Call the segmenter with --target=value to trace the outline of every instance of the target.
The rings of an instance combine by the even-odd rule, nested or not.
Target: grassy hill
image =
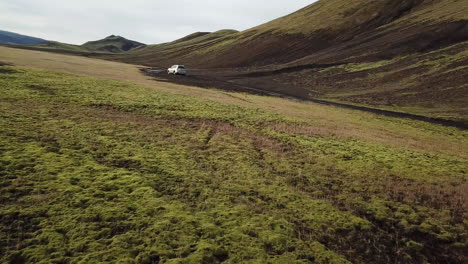
[[[0,44],[35,44],[39,43],[46,42],[46,40],[39,38],[23,35],[11,32],[0,30]]]
[[[294,13],[248,30],[227,36],[220,40],[207,42],[193,47],[194,52],[187,54],[172,53],[173,58],[185,58],[188,64],[204,67],[224,67],[278,64],[286,63],[309,56],[315,56],[307,59],[313,62],[348,58],[353,56],[368,57],[373,53],[378,52],[378,56],[386,56],[399,55],[453,44],[467,39],[466,21],[468,17],[468,8],[463,1],[451,0],[386,0],[380,1],[360,0],[351,2],[343,0],[331,0],[327,1],[319,1]],[[158,46],[149,46],[136,54],[141,56],[129,56],[127,61],[142,64],[151,64],[157,60],[159,54],[150,52]],[[320,57],[315,52],[323,51]],[[433,34],[434,30],[438,30],[437,34]]]
[[[37,44],[25,45],[6,45],[9,47],[20,49],[30,50],[43,51],[54,53],[65,54],[88,57],[92,56],[105,55],[109,55],[112,53],[108,52],[91,50],[78,45],[63,43],[55,41],[49,41]]]
[[[208,47],[214,43],[222,43],[225,39],[237,34],[238,31],[225,29],[227,30],[221,30],[214,32],[197,32],[172,42],[154,45],[149,45],[140,49],[110,57],[103,57],[115,60],[131,61],[135,63],[141,62],[144,65],[150,65],[163,67],[174,64],[178,61],[185,62],[189,62],[186,60],[205,47]]]
[[[89,50],[116,53],[133,50],[134,49],[140,48],[145,46],[145,44],[127,39],[120,36],[111,35],[111,36],[105,38],[101,40],[87,42],[80,46]]]
[[[468,78],[467,58],[468,44],[468,6],[465,1],[451,0],[386,0],[380,1],[360,0],[356,1],[334,0],[321,0],[294,13],[248,30],[213,39],[198,42],[174,43],[153,46],[107,58],[126,62],[159,67],[180,63],[193,68],[209,68],[208,75],[214,73],[214,77],[246,86],[306,98],[314,98],[373,107],[468,122]],[[217,67],[225,70],[216,72]]]
[[[465,263],[467,234],[468,133],[464,130],[300,101],[175,85],[146,80],[135,66],[74,56],[1,48],[0,61],[36,67],[0,66],[0,234],[0,263],[319,263]]]
[[[48,49],[68,50],[73,51],[89,51],[79,45],[68,44],[55,41],[48,41],[46,42],[33,45],[33,47]]]
[[[63,43],[55,41],[48,41],[46,42],[37,44],[29,45],[13,46],[17,48],[28,49],[43,51],[47,51],[51,52],[67,54],[80,55],[88,56],[94,53],[105,53],[91,50],[83,47],[83,46],[71,44]]]
[[[426,52],[372,60],[348,61],[334,66],[315,64],[298,65],[274,70],[264,70],[226,77],[239,84],[247,84],[261,89],[294,95],[305,98],[315,98],[373,107],[428,116],[462,121],[468,124],[468,89],[467,82],[468,70],[466,66],[468,62],[468,41],[447,47]]]

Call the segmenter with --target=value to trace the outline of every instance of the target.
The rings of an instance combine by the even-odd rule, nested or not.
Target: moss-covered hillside
[[[192,57],[205,49],[216,43],[223,43],[226,39],[236,35],[239,31],[226,29],[213,32],[198,32],[194,33],[172,42],[154,45],[149,45],[143,48],[129,52],[110,56],[103,56],[105,59],[129,61],[133,63],[141,63],[141,65],[154,65],[152,66],[166,67],[177,63],[182,64],[190,62]]]
[[[318,61],[334,61],[352,57],[362,57],[374,53],[380,57],[388,57],[422,51],[457,43],[468,39],[468,31],[466,25],[468,18],[468,6],[465,1],[453,0],[385,0],[380,1],[364,0],[349,1],[343,0],[320,0],[294,13],[253,28],[194,46],[186,52],[172,52],[168,49],[162,51],[153,45],[126,56],[118,56],[117,59],[139,64],[158,66],[170,59],[184,60],[183,63],[198,67],[207,68],[264,65],[289,63],[308,57],[308,63],[314,63]]]
[[[466,131],[418,122],[275,98],[238,94],[226,94],[235,99],[232,103],[222,103],[193,96],[172,94],[127,83],[18,67],[1,66],[0,75],[0,263],[341,263],[463,263],[466,259],[468,144]]]

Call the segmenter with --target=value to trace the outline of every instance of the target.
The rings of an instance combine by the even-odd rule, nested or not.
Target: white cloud
[[[231,29],[244,30],[295,11],[315,1],[313,0],[297,0],[293,1],[275,0],[220,0],[179,0],[175,1],[151,0],[78,0],[1,0],[0,5],[0,29],[68,43],[81,44],[89,40],[96,40],[113,34],[148,43],[159,43],[173,40],[197,31],[214,31],[227,28]]]

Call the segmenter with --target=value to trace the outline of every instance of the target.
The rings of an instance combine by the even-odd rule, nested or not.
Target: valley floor
[[[166,82],[210,89],[216,89],[228,91],[249,93],[253,94],[271,96],[307,102],[312,102],[324,105],[330,105],[338,107],[363,111],[381,115],[423,121],[435,124],[439,124],[462,129],[468,129],[468,123],[464,122],[465,118],[464,114],[459,114],[455,120],[431,116],[404,112],[403,109],[393,108],[371,107],[367,105],[353,103],[330,99],[317,99],[306,97],[301,97],[292,93],[285,94],[280,91],[276,92],[250,86],[250,84],[239,84],[227,76],[216,76],[216,74],[200,71],[193,72],[186,76],[176,76],[167,74],[164,69],[144,68],[139,69],[145,74],[154,78],[157,82]],[[278,85],[271,82],[271,86]]]
[[[468,132],[460,129],[306,102],[271,97],[204,89],[154,81],[140,73],[136,66],[77,57],[0,47],[0,62],[15,64],[0,67],[0,262],[11,263],[462,263],[466,260],[468,172]]]

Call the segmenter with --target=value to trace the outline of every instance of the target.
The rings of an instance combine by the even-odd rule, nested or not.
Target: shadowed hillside
[[[46,40],[39,38],[23,35],[11,32],[0,30],[0,44],[34,44],[39,43],[46,42]]]
[[[468,6],[465,1],[449,0],[386,0],[380,1],[360,0],[351,2],[343,0],[322,0],[292,14],[251,29],[194,45],[193,52],[179,53],[158,53],[160,45],[147,47],[122,58],[126,61],[140,64],[155,65],[165,62],[165,58],[176,59],[184,59],[186,64],[202,67],[224,67],[281,64],[301,59],[301,62],[334,61],[346,59],[352,56],[367,58],[386,57],[430,50],[467,40],[468,34],[466,23],[468,16]]]
[[[227,39],[237,35],[238,31],[226,29],[214,32],[197,32],[172,42],[155,45],[150,45],[140,49],[118,56],[109,57],[112,59],[128,61],[135,63],[141,62],[144,65],[161,65],[172,64],[176,61],[188,62],[192,58],[205,49],[209,49],[214,45],[218,43],[223,43]]]
[[[435,117],[467,121],[468,111],[468,70],[467,66],[468,34],[468,1],[450,0],[384,0],[380,1],[360,0],[350,2],[342,0],[322,0],[289,15],[251,29],[213,39],[194,42],[197,38],[186,41],[152,46],[106,58],[144,65],[163,67],[176,63],[186,64],[193,68],[211,68],[208,72],[196,72],[202,75],[207,74],[235,84],[303,98],[316,98],[400,111]],[[214,71],[220,67],[223,71]]]

